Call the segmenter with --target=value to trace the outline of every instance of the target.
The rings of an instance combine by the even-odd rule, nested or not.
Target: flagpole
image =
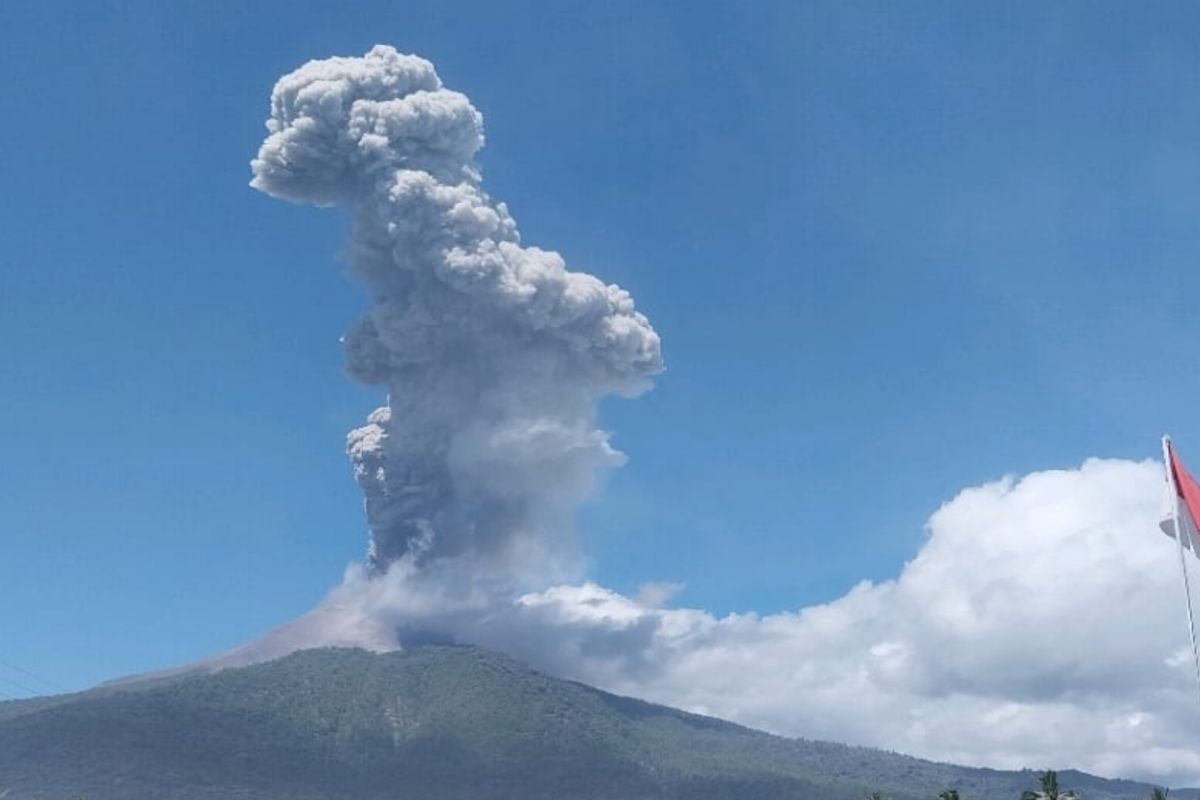
[[[1173,502],[1173,527],[1177,543],[1183,580],[1189,632],[1198,691],[1200,691],[1200,650],[1197,645],[1189,580],[1179,517],[1179,492],[1175,480],[1170,453],[1170,440],[1168,436],[1162,436],[1162,443],[1164,464]]]

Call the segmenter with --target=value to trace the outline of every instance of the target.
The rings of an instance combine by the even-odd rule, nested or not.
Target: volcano
[[[715,719],[619,696],[542,674],[508,657],[474,647],[427,645],[381,654],[355,649],[313,649],[255,666],[132,680],[72,694],[0,703],[0,790],[11,800],[48,800],[84,796],[91,800],[379,800],[399,798],[443,800],[859,800],[873,790],[896,800],[931,798],[950,786],[971,800],[1011,800],[1036,783],[1034,772],[978,769],[936,763],[884,751],[772,735]],[[1131,800],[1148,796],[1149,785],[1064,771],[1059,782],[1090,800]],[[1171,797],[1200,797],[1200,792],[1177,791]]]

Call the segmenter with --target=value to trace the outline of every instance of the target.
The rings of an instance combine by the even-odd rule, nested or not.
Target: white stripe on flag
[[[1173,539],[1175,535],[1174,522],[1174,515],[1179,514],[1179,524],[1184,546],[1200,559],[1200,532],[1187,507],[1176,494],[1169,482],[1164,489],[1160,523],[1159,527],[1168,536]]]

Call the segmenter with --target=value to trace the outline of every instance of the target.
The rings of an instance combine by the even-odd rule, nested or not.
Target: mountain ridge
[[[271,662],[209,673],[187,673],[105,685],[75,694],[0,703],[0,791],[10,790],[9,800],[48,800],[85,794],[92,800],[225,800],[444,798],[592,800],[723,800],[727,798],[857,800],[873,789],[897,800],[934,797],[942,788],[957,787],[968,800],[1014,798],[1035,782],[1035,773],[960,767],[862,747],[775,736],[721,720],[604,692],[577,682],[548,677],[511,658],[471,646],[427,645],[389,653],[333,648],[301,651]],[[1079,790],[1086,800],[1129,800],[1148,797],[1149,784],[1100,778],[1069,770],[1060,773],[1064,787]],[[1190,789],[1172,797],[1196,797]]]

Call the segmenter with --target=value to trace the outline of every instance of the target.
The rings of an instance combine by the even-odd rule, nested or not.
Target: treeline
[[[1060,790],[1057,773],[1053,770],[1047,770],[1039,774],[1038,781],[1039,785],[1037,789],[1023,791],[1020,796],[1020,800],[1082,800],[1079,794],[1072,790]],[[960,794],[958,789],[948,788],[939,793],[938,800],[968,800]],[[1161,787],[1153,787],[1147,800],[1167,800],[1169,790]],[[883,794],[876,791],[867,795],[866,800],[887,800]]]
[[[1020,796],[1020,800],[1083,800],[1079,794],[1072,790],[1060,790],[1056,771],[1047,770],[1039,774],[1037,790],[1024,790]],[[937,795],[938,800],[968,800],[955,788],[947,788]],[[1169,789],[1153,786],[1147,800],[1168,800]],[[881,792],[876,791],[868,794],[864,800],[888,800]],[[0,800],[4,800],[9,791],[0,791]],[[88,800],[83,795],[76,800]]]

